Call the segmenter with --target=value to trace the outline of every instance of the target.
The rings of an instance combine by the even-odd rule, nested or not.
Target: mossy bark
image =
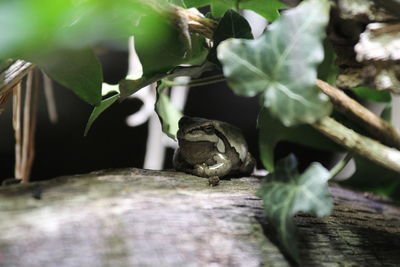
[[[84,175],[57,178],[50,181],[0,188],[0,266],[211,266],[287,266],[291,264],[276,245],[272,228],[263,216],[262,202],[254,195],[260,183],[258,179],[249,177],[221,181],[217,187],[209,187],[207,179],[176,172],[124,169],[97,172]],[[391,203],[381,201],[370,196],[336,187],[330,187],[336,206],[332,216],[320,219],[304,214],[297,215],[295,220],[299,230],[302,266],[395,266],[400,263],[400,208]]]

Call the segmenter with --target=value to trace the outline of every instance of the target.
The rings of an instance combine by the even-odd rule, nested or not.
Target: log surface
[[[0,266],[216,266],[291,266],[276,244],[272,228],[264,218],[261,200],[254,196],[260,180],[251,177],[221,181],[218,187],[209,187],[206,179],[175,172],[134,169],[123,169],[95,172],[90,174],[57,178],[49,181],[0,188]],[[393,203],[385,202],[371,196],[332,186],[330,190],[335,202],[334,213],[328,218],[318,218],[305,214],[296,215],[295,221],[299,229],[302,266],[400,266],[400,208]]]

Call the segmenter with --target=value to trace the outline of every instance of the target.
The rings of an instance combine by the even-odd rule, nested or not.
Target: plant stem
[[[321,80],[317,80],[316,84],[331,100],[336,110],[344,115],[356,123],[369,133],[372,136],[376,138],[386,145],[394,147],[400,150],[400,135],[399,131],[390,124],[379,117],[348,96],[342,91],[336,88]]]
[[[334,178],[338,173],[340,173],[353,157],[353,154],[351,153],[347,153],[345,157],[336,164],[330,171],[330,179]]]
[[[193,80],[187,83],[175,82],[176,81],[165,80],[163,81],[165,85],[169,87],[174,86],[184,86],[195,87],[207,85],[216,83],[220,82],[225,81],[225,77],[222,75],[214,75],[216,76],[212,76],[204,78]]]
[[[386,146],[368,137],[363,136],[348,128],[330,117],[326,117],[311,125],[317,130],[319,131],[335,142],[349,150],[358,154],[382,166],[397,172],[400,173],[400,151]]]

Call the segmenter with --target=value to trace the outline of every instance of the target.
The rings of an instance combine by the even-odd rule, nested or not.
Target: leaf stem
[[[177,82],[169,80],[163,80],[164,85],[169,87],[174,86],[184,86],[195,87],[207,85],[216,83],[220,82],[225,81],[225,77],[223,75],[219,74],[220,75],[216,75],[204,78],[192,80],[191,81],[187,83]]]
[[[338,173],[340,173],[353,157],[353,153],[347,153],[345,157],[336,164],[330,171],[330,179],[334,178]]]

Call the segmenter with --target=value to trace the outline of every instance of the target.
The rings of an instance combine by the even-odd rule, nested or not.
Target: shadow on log
[[[254,194],[260,184],[258,178],[247,178],[224,180],[216,187],[209,187],[206,179],[181,173],[135,169],[124,169],[97,172],[84,175],[57,178],[50,181],[0,188],[0,266],[247,266],[291,266],[273,241],[272,229],[263,216],[262,202]],[[322,219],[303,214],[298,215],[295,219],[300,235],[301,258],[304,266],[395,266],[400,264],[400,208],[391,203],[383,202],[366,195],[335,187],[330,187],[336,205],[332,216]]]

